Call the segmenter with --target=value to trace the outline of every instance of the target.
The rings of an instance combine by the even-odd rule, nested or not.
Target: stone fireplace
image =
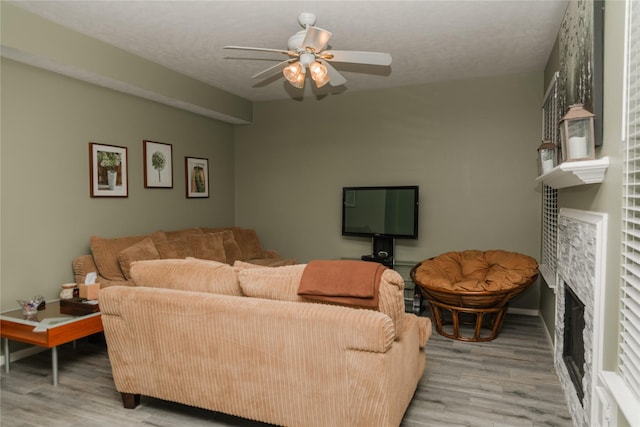
[[[597,425],[594,421],[595,389],[598,374],[601,370],[602,312],[606,239],[606,214],[568,209],[561,209],[558,218],[558,252],[556,300],[556,317],[554,362],[569,408],[575,426],[588,426]]]

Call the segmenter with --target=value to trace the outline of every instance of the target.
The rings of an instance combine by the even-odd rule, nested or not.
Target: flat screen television
[[[418,239],[419,186],[380,186],[378,187],[343,187],[342,219],[342,235],[347,236],[378,237],[412,239]]]

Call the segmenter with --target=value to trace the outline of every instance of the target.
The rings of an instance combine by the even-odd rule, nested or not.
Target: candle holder
[[[591,160],[595,159],[594,124],[594,114],[584,109],[582,104],[575,104],[569,107],[569,111],[564,115],[560,121],[560,128],[562,152],[563,161],[568,161]]]
[[[543,141],[541,145],[538,148],[538,163],[539,175],[542,175],[552,170],[557,164],[557,151],[558,146],[550,141]]]

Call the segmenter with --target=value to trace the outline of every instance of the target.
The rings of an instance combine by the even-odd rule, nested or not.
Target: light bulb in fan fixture
[[[304,71],[304,67],[302,70],[303,72],[299,74],[298,75],[295,80],[291,81],[290,79],[290,84],[297,88],[302,89],[304,86],[305,77],[306,73]]]
[[[319,88],[323,86],[329,82],[330,78],[329,78],[326,66],[318,62],[314,61],[309,66],[312,78],[316,84],[317,87]]]
[[[283,74],[286,79],[293,84],[297,80],[298,80],[300,75],[304,75],[305,71],[304,67],[298,62],[294,62],[283,69]]]

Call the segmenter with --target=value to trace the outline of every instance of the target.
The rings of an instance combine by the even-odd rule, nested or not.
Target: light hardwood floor
[[[427,346],[427,368],[402,422],[404,427],[447,426],[510,426],[571,426],[570,415],[553,367],[552,353],[541,320],[536,317],[508,314],[498,339],[487,343],[465,343],[444,338],[434,333]],[[111,427],[147,425],[163,427],[186,426],[235,426],[258,427],[264,424],[164,401],[143,397],[140,406],[134,410],[123,409],[119,394],[114,389],[105,344],[81,340],[74,351],[72,344],[59,348],[59,387],[51,386],[50,352],[46,351],[13,363],[9,375],[2,370],[0,385],[0,425],[6,427],[56,426]]]

